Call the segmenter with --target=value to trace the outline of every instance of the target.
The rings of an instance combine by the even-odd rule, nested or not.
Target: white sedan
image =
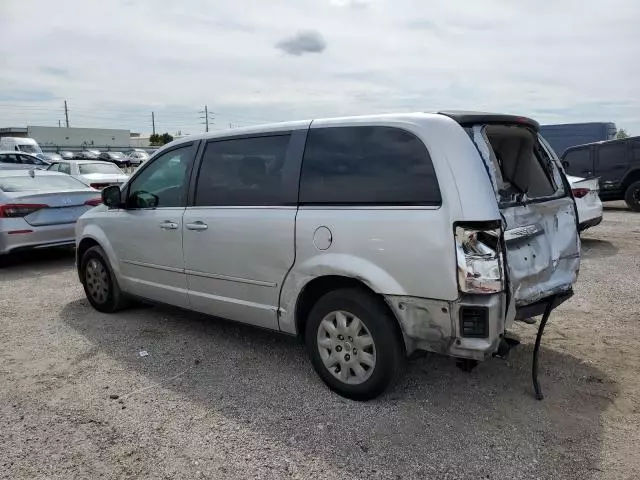
[[[129,177],[118,167],[115,164],[104,161],[96,160],[64,160],[53,163],[47,170],[66,173],[76,178],[86,184],[92,187],[100,190],[110,185],[120,185],[126,182]]]
[[[579,230],[583,231],[588,228],[598,225],[602,221],[603,213],[603,208],[602,203],[599,197],[599,186],[597,178],[587,179],[567,175],[567,179],[571,185],[573,195],[575,199],[578,212],[579,224]]]

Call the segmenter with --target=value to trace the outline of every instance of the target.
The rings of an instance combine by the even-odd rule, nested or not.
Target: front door
[[[294,260],[294,239],[299,161],[297,167],[290,145],[296,133],[283,132],[269,135],[210,141],[206,146],[198,176],[193,205],[187,208],[184,217],[184,253],[191,308],[209,314],[272,329],[278,329],[278,304],[281,285]]]
[[[145,167],[131,182],[127,191],[126,208],[114,211],[109,236],[116,254],[125,291],[149,299],[182,307],[189,305],[182,249],[182,220],[187,200],[188,182],[197,144],[191,143],[171,150],[161,155]]]

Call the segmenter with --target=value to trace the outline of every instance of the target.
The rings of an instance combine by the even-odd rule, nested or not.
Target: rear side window
[[[209,142],[205,149],[196,187],[195,206],[270,206],[287,204],[287,189],[285,185],[285,171],[284,166],[290,138],[290,134],[224,140]]]
[[[70,166],[68,163],[60,163],[59,166],[58,171],[62,172],[63,173],[69,174],[71,173]]]
[[[621,141],[599,145],[596,149],[598,156],[598,164],[599,168],[604,169],[608,167],[616,167],[625,166],[629,163],[628,154],[628,147],[627,142]]]
[[[563,165],[568,173],[578,176],[584,176],[585,172],[593,169],[593,165],[590,153],[590,149],[588,148],[582,148],[569,151],[563,157]]]
[[[441,197],[433,165],[426,147],[416,136],[399,128],[380,126],[356,126],[352,127],[329,127],[310,130],[305,149],[300,186],[300,204],[366,205],[441,205]]]

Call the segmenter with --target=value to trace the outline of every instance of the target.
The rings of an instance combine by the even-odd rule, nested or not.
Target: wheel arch
[[[640,168],[635,168],[637,169],[632,170],[626,174],[621,184],[622,186],[623,192],[625,192],[628,187],[633,183],[637,181],[640,181]]]
[[[406,348],[406,339],[399,320],[391,307],[387,303],[382,295],[374,290],[362,280],[357,278],[341,275],[330,274],[315,277],[306,283],[297,297],[294,310],[294,317],[296,334],[301,341],[304,341],[306,325],[308,317],[313,307],[323,296],[332,291],[344,289],[356,289],[365,292],[378,300],[380,307],[386,311],[390,317],[394,319],[393,325],[399,340]]]

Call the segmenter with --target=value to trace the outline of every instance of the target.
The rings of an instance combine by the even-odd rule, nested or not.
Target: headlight
[[[458,275],[458,282],[460,290],[465,293],[484,294],[490,294],[504,291],[503,259],[501,250],[500,229],[476,229],[457,226],[455,230],[455,235]]]

